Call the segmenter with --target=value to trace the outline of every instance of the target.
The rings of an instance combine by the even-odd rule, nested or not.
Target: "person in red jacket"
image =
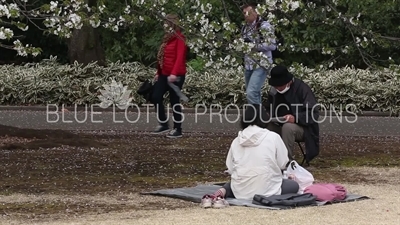
[[[174,138],[182,137],[182,130],[181,126],[182,122],[182,110],[179,97],[175,91],[171,88],[170,83],[174,84],[181,90],[185,80],[186,70],[186,61],[187,47],[185,41],[185,37],[181,32],[179,26],[179,17],[176,15],[170,14],[165,17],[164,28],[165,34],[157,56],[158,64],[157,71],[155,77],[154,91],[153,92],[152,98],[157,114],[159,124],[154,132],[155,133],[164,133],[170,131],[168,123],[169,119],[165,114],[165,108],[163,102],[164,101],[163,96],[168,90],[173,113],[174,128],[167,134],[167,137]]]

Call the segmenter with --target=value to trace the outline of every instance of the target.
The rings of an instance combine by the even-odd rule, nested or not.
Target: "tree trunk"
[[[83,26],[80,30],[77,29],[73,31],[70,39],[68,45],[68,52],[69,60],[71,64],[76,61],[85,65],[96,61],[98,65],[104,66],[106,65],[105,52],[101,44],[100,37],[96,29],[90,26]],[[89,7],[95,6],[97,4],[97,0],[86,0],[86,3],[88,3]]]

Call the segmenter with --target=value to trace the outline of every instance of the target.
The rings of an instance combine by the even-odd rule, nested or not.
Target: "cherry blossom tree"
[[[25,32],[32,26],[38,26],[37,20],[42,18],[45,32],[70,40],[70,47],[83,40],[89,40],[92,44],[99,42],[96,33],[96,28],[101,26],[117,33],[121,27],[132,26],[152,20],[162,21],[165,15],[173,9],[181,9],[185,12],[180,25],[184,30],[187,37],[188,46],[200,59],[204,60],[206,67],[221,68],[225,66],[241,68],[241,60],[244,54],[249,54],[259,65],[268,67],[269,63],[262,54],[252,51],[254,44],[244,42],[240,35],[241,25],[232,22],[227,11],[221,14],[221,6],[225,7],[228,2],[201,0],[127,0],[123,11],[119,12],[108,10],[106,1],[90,0],[75,0],[55,1],[36,7],[27,0],[0,0],[0,40],[13,40],[12,45],[0,44],[4,48],[14,49],[21,56],[37,56],[42,50],[23,42],[14,34],[15,28]],[[372,61],[377,58],[373,54],[371,45],[387,45],[389,41],[398,43],[399,38],[387,36],[370,29],[370,24],[376,21],[368,21],[368,16],[356,6],[361,1],[335,0],[307,1],[282,0],[266,0],[257,7],[257,12],[270,22],[276,29],[263,32],[266,42],[271,42],[275,38],[275,31],[283,30],[290,31],[285,33],[285,44],[278,50],[296,53],[307,53],[314,51],[328,56],[327,67],[333,66],[337,58],[351,52],[358,52],[365,64],[372,65]],[[82,63],[87,57],[91,60],[104,61],[100,48],[92,48],[92,56],[85,56],[79,59],[79,52],[73,52],[70,57]],[[394,6],[398,8],[398,3],[390,1],[384,4],[386,10],[390,10]],[[349,43],[340,43],[336,38],[351,36]],[[282,16],[278,16],[275,12],[279,12]],[[340,33],[339,28],[345,28]]]

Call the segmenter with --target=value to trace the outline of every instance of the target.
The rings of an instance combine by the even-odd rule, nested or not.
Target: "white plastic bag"
[[[298,183],[300,187],[298,193],[301,194],[303,193],[305,188],[313,184],[314,180],[314,178],[312,174],[301,166],[294,160],[292,161],[291,161],[286,171],[287,171],[288,177],[292,179]]]

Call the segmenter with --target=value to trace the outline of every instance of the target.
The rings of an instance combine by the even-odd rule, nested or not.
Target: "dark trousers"
[[[174,128],[181,130],[182,116],[182,110],[179,97],[176,93],[168,84],[168,76],[163,75],[159,75],[157,81],[154,85],[154,89],[152,98],[153,100],[159,123],[164,126],[168,126],[169,114],[167,119],[164,104],[164,96],[167,91],[169,92],[170,103],[173,111]],[[173,83],[181,89],[185,80],[185,76],[177,76],[178,80]]]
[[[297,193],[299,189],[299,185],[296,181],[288,179],[283,179],[283,181],[281,187],[281,195],[286,194],[293,193]],[[228,182],[224,184],[223,187],[226,191],[225,198],[235,198],[235,197],[231,188],[230,182]]]

